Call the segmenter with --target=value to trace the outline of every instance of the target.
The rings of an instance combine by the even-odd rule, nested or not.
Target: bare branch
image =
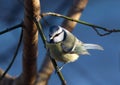
[[[49,12],[47,13],[43,13],[42,16],[48,16],[49,15],[59,17],[72,21],[82,24],[88,26],[92,27],[96,32],[98,35],[103,36],[110,34],[114,32],[120,32],[120,30],[118,29],[114,29],[110,30],[110,29],[99,26],[85,22],[86,21],[77,20],[70,17],[65,16],[60,14]],[[105,31],[107,33],[102,34],[98,32],[100,31],[96,30],[99,29]],[[68,28],[68,30],[69,30],[69,29]],[[71,31],[71,30],[70,29],[70,31]]]
[[[92,27],[95,32],[100,36],[105,36],[110,34],[114,32],[115,33],[116,32],[120,32],[119,28],[118,30],[116,29],[114,29],[110,30],[106,28],[100,29],[106,32],[104,33],[100,33],[98,29],[94,27]]]
[[[40,69],[38,75],[36,83],[36,85],[48,85],[48,83],[50,76],[51,76],[54,69],[53,64],[51,62],[49,55],[47,54]]]
[[[88,0],[74,0],[73,4],[70,9],[67,15],[69,17],[74,19],[79,20],[80,16],[81,16],[82,12],[86,6],[88,2]],[[66,20],[63,21],[62,26],[68,30],[71,31],[73,30],[77,23],[78,22],[73,22],[66,19]]]
[[[36,25],[40,35],[45,46],[46,42],[46,38],[42,30],[42,27],[40,21],[39,23],[39,19],[38,22],[36,18],[34,18],[34,21]]]
[[[2,81],[2,80],[5,76],[6,74],[9,70],[13,64],[15,60],[19,50],[22,40],[23,35],[23,31],[22,29],[21,33],[17,47],[12,60],[11,61],[9,65],[2,75],[0,77],[0,81]]]
[[[21,24],[18,24],[12,27],[8,28],[7,28],[4,30],[0,32],[0,36],[1,35],[5,33],[9,32],[20,27],[22,27],[22,24],[24,23],[19,23]]]
[[[14,78],[8,74],[6,74],[4,78],[3,78],[1,82],[0,80],[0,85],[12,85],[12,84],[14,80]],[[0,71],[0,76],[2,76],[4,72],[1,68]]]
[[[57,74],[59,77],[61,81],[62,85],[67,85],[67,83],[62,74],[62,73],[59,68],[56,61],[55,62],[55,58],[54,60],[50,55],[49,53],[50,58],[55,69],[57,73]]]

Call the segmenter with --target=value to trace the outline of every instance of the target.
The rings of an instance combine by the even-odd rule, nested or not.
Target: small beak
[[[54,37],[55,36],[49,36],[50,38],[51,41]]]
[[[54,38],[51,36],[50,39],[51,40]]]
[[[50,34],[49,37],[50,40],[53,40],[54,38],[54,34]]]

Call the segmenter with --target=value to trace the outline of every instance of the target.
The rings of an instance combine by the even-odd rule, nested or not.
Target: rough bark
[[[38,33],[37,28],[34,22],[33,21],[33,17],[37,17],[38,21],[40,18],[39,19],[40,11],[40,4],[39,0],[26,0],[24,1],[25,9],[24,25],[23,40],[23,45],[24,43],[23,52],[23,70],[22,75],[23,81],[23,85],[34,85],[36,79],[37,73],[37,63],[38,47]]]

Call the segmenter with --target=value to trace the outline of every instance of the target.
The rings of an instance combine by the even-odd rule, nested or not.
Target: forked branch
[[[42,13],[41,15],[42,17],[49,16],[54,16],[62,18],[75,22],[88,26],[92,27],[96,32],[98,35],[103,36],[110,34],[114,32],[120,32],[120,30],[118,29],[113,29],[111,30],[107,28],[102,27],[97,25],[91,24],[87,22],[84,21],[71,18],[64,15],[59,14],[57,13],[50,12],[46,13]],[[97,30],[99,29],[105,31],[107,33],[102,34]]]

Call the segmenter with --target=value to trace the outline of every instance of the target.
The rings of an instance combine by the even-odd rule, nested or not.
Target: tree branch
[[[2,75],[0,75],[0,81],[2,81],[2,80],[5,76],[13,64],[15,60],[19,50],[22,40],[23,32],[23,31],[22,29],[21,33],[17,47],[12,60],[11,61],[9,65]]]
[[[39,23],[39,19],[38,22],[36,18],[33,19],[36,25],[40,35],[42,39],[44,45],[46,45],[46,38],[42,30],[42,27],[40,21]]]
[[[7,28],[4,30],[0,32],[0,36],[1,35],[10,31],[11,31],[20,27],[22,27],[23,23],[19,23],[21,24],[18,24],[12,27],[8,28]]]
[[[106,32],[104,33],[100,33],[98,29],[96,27],[92,27],[95,32],[100,36],[105,36],[111,34],[111,33],[120,32],[120,30],[118,29],[113,29],[111,30],[106,28],[100,29]]]
[[[73,19],[78,20],[79,20],[80,16],[81,16],[82,12],[85,8],[88,2],[88,0],[75,0],[73,3],[73,4],[68,13],[67,16]],[[74,22],[67,19],[65,19],[62,24],[62,28],[63,27],[70,31],[71,32],[74,28],[76,26],[77,22]]]
[[[114,32],[120,32],[120,30],[118,29],[114,29],[110,30],[110,29],[99,26],[85,22],[86,21],[77,20],[70,17],[65,16],[60,14],[49,12],[47,13],[40,14],[43,16],[48,16],[49,15],[63,18],[67,20],[68,20],[82,24],[88,26],[92,27],[96,32],[98,35],[103,36],[110,34]],[[96,30],[99,29],[105,31],[107,33],[102,34],[98,32],[100,31]],[[72,24],[71,26],[73,26]],[[69,28],[68,29],[69,31]],[[71,31],[71,30],[70,29],[70,31]]]
[[[12,84],[14,80],[15,79],[8,74],[6,74],[4,78],[3,78],[1,82],[0,80],[0,85],[12,85]],[[2,76],[4,72],[1,68],[0,71],[0,76]]]
[[[54,70],[53,64],[51,62],[50,58],[48,54],[46,54],[46,56],[40,69],[37,77],[36,84],[37,85],[48,85],[48,82],[51,75]]]
[[[57,74],[59,77],[61,81],[62,85],[67,85],[67,83],[62,74],[58,66],[56,61],[50,56],[50,55],[49,53],[50,58],[55,69],[57,73]]]

